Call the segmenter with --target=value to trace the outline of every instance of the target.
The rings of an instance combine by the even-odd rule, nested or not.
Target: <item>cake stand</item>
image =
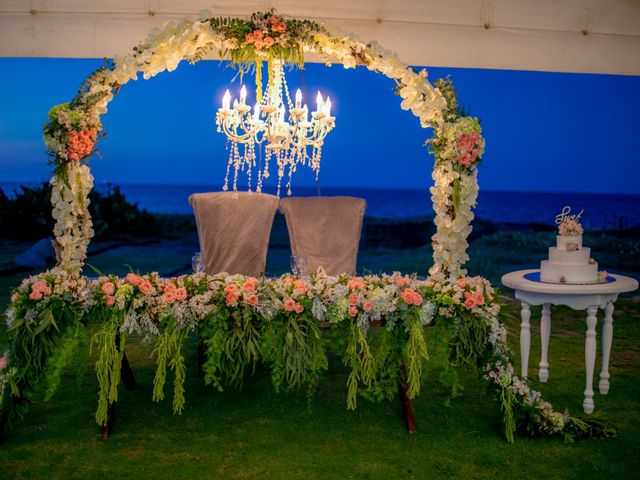
[[[515,295],[521,304],[520,350],[521,356],[521,376],[528,377],[528,361],[530,349],[530,305],[542,305],[541,326],[541,359],[539,365],[539,381],[546,382],[549,376],[548,350],[551,321],[551,305],[564,305],[576,310],[587,310],[587,327],[585,345],[586,383],[583,406],[585,414],[593,413],[595,406],[594,402],[593,379],[596,351],[596,336],[597,312],[599,308],[604,310],[602,333],[602,369],[600,375],[599,388],[600,394],[607,394],[609,390],[609,360],[612,341],[614,304],[620,293],[632,292],[638,288],[638,281],[632,278],[614,274],[610,274],[607,282],[588,285],[556,284],[539,282],[539,270],[522,270],[505,274],[502,278],[502,284],[515,290]]]

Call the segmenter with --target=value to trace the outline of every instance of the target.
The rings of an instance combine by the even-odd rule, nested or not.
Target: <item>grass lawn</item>
[[[155,367],[150,346],[130,341],[126,350],[139,385],[133,392],[121,388],[117,423],[112,438],[101,441],[93,418],[99,389],[93,368],[95,361],[88,350],[79,377],[69,370],[52,401],[34,404],[29,414],[0,446],[0,479],[171,478],[358,479],[499,478],[619,479],[636,478],[640,469],[640,305],[629,298],[620,298],[614,316],[614,336],[611,357],[611,389],[606,397],[595,392],[596,417],[615,425],[619,436],[604,440],[584,440],[565,446],[561,439],[530,439],[518,436],[514,445],[506,443],[502,434],[498,405],[477,380],[476,371],[460,370],[464,394],[448,402],[448,390],[437,381],[437,372],[425,372],[422,394],[414,403],[419,433],[407,434],[398,401],[373,404],[359,398],[357,411],[346,411],[346,370],[335,358],[310,405],[304,392],[275,393],[266,372],[247,378],[242,391],[215,392],[205,386],[197,371],[195,341],[188,352],[187,405],[181,417],[171,413],[171,382],[164,388],[168,398],[158,405],[151,401]],[[531,382],[559,409],[568,408],[572,414],[581,414],[584,385],[584,313],[554,307],[550,347],[550,378],[547,384],[536,383],[539,354],[539,307],[532,310]],[[190,249],[177,243],[166,248],[155,245],[143,251],[113,250],[89,260],[104,271],[126,272],[125,263],[144,270],[174,271],[190,261]],[[429,252],[362,251],[360,263],[376,265],[375,271],[395,268],[410,272],[429,257]],[[0,278],[0,308],[7,304],[8,288],[18,283],[23,275]],[[511,349],[518,351],[518,318],[506,318]],[[492,265],[491,278],[500,273],[488,255],[476,255],[475,274]],[[287,268],[288,251],[273,256],[277,268]],[[514,304],[507,313],[518,314]],[[599,352],[595,385],[599,373]]]

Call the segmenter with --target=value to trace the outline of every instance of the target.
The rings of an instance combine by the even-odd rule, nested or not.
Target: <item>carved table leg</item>
[[[407,395],[406,370],[405,365],[400,365],[400,376],[398,384],[399,395],[403,413],[407,427],[408,433],[416,433],[417,431],[413,408],[412,401]]]
[[[594,394],[593,387],[593,379],[595,362],[596,348],[596,333],[595,329],[597,322],[597,306],[592,306],[587,309],[587,317],[586,321],[587,325],[587,329],[585,341],[586,385],[584,395],[583,407],[585,414],[592,414],[595,406],[593,398]]]
[[[539,380],[544,383],[547,382],[549,375],[548,350],[551,324],[550,303],[545,303],[542,308],[541,325],[540,329],[541,333],[541,359],[539,365]]]
[[[521,377],[526,378],[528,374],[528,362],[530,350],[530,315],[531,317],[530,305],[523,301],[521,303],[521,320],[522,318],[520,333],[520,342],[521,364]]]
[[[608,302],[605,308],[605,312],[602,331],[602,369],[600,375],[599,390],[601,394],[607,394],[609,390],[609,360],[612,342],[613,326],[613,316],[614,306],[613,302]]]

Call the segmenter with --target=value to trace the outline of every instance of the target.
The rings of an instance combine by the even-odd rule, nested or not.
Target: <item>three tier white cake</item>
[[[559,217],[559,234],[556,238],[556,246],[549,248],[549,259],[541,261],[540,274],[541,282],[560,283],[573,283],[578,284],[598,282],[601,278],[598,272],[598,264],[591,256],[590,248],[582,246],[582,237],[583,229],[579,222],[580,214],[569,217],[565,215],[566,207]]]

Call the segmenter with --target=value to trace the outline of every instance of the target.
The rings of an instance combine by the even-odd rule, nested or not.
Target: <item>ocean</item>
[[[554,217],[568,204],[574,213],[584,210],[582,222],[586,229],[619,228],[633,227],[640,224],[640,195],[588,193],[501,192],[481,190],[475,212],[477,218],[502,223],[536,223],[554,225]],[[367,199],[366,216],[397,219],[434,215],[428,189],[412,190],[323,187],[320,193],[325,196],[347,195]],[[129,201],[153,213],[178,214],[192,214],[188,199],[190,193],[220,191],[219,187],[208,185],[155,185],[125,184],[120,186],[122,192]],[[315,196],[319,191],[314,187],[294,187],[294,196]],[[13,182],[0,182],[0,186],[9,197],[20,184]],[[106,192],[112,184],[101,183],[96,185],[97,191]]]

